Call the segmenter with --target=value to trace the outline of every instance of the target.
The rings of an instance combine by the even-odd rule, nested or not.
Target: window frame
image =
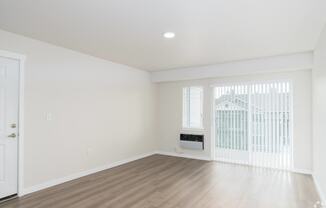
[[[183,127],[180,129],[187,131],[202,131],[205,129],[204,126],[204,86],[198,85],[191,85],[187,86],[183,86],[181,90],[182,96],[182,121],[181,126]],[[196,127],[194,126],[190,126],[190,117],[189,119],[190,112],[189,114],[190,107],[188,110],[188,116],[187,114],[188,120],[188,124],[187,126],[183,125],[186,123],[185,120],[186,117],[184,113],[185,113],[185,97],[184,90],[186,89],[190,90],[192,88],[199,88],[201,89],[200,108],[200,126]],[[188,95],[188,106],[190,106],[190,102],[189,97]],[[189,94],[190,96],[190,92],[189,90]]]

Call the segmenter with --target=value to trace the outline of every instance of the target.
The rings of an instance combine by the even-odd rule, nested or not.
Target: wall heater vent
[[[180,134],[180,147],[185,149],[200,150],[204,150],[204,135],[186,134]]]

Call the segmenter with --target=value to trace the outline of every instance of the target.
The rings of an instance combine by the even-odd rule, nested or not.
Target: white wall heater
[[[185,149],[198,150],[204,150],[204,135],[186,134],[180,134],[180,147]]]

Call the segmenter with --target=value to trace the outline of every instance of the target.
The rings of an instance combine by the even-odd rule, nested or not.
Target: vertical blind
[[[292,134],[291,128],[292,124],[291,111],[291,82],[283,81],[276,82],[243,84],[215,87],[214,101],[215,125],[215,156],[217,160],[220,160],[257,166],[290,170],[292,167]]]

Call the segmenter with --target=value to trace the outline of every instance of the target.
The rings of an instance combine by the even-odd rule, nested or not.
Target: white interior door
[[[18,190],[18,109],[19,87],[19,61],[17,60],[1,57],[0,58],[0,199],[12,195],[17,194]]]

